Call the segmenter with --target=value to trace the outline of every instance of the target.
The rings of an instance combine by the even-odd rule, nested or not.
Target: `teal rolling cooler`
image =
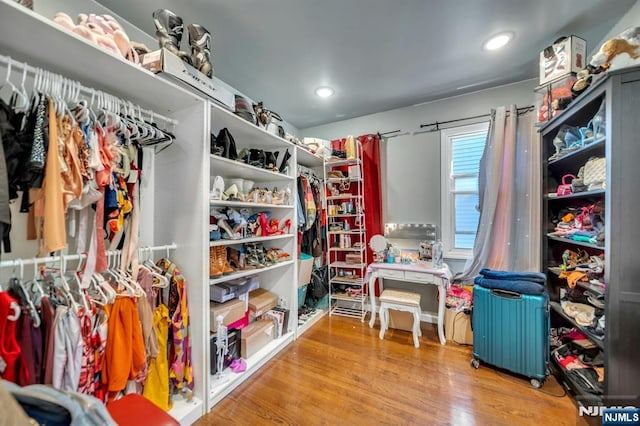
[[[473,358],[470,365],[479,369],[480,361],[529,377],[533,386],[539,388],[548,374],[550,321],[549,316],[549,303],[547,294],[537,295],[522,294],[496,289],[488,289],[475,284],[473,291]]]

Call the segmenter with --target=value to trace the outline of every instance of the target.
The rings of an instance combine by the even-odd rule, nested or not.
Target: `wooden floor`
[[[376,424],[451,425],[576,425],[577,411],[569,396],[554,397],[532,388],[528,380],[482,365],[477,371],[470,366],[471,348],[450,343],[443,347],[437,343],[435,328],[432,324],[422,323],[421,347],[415,350],[410,332],[389,329],[383,341],[378,338],[379,327],[369,328],[367,324],[354,319],[327,316],[282,352],[222,401],[209,413],[198,421],[197,425],[229,424],[248,425],[278,424],[319,425],[372,425]],[[555,395],[564,394],[561,386],[552,378],[546,381],[542,390]]]

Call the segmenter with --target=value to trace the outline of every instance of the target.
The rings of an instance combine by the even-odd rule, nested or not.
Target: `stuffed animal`
[[[597,53],[591,58],[590,65],[595,68],[600,68],[603,70],[621,68],[632,65],[640,58],[640,27],[631,27],[622,32],[620,35],[605,42]],[[622,56],[625,53],[627,57]],[[615,60],[615,64],[611,63]]]

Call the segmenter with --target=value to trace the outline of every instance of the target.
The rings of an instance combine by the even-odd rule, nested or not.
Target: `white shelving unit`
[[[153,148],[145,149],[144,179],[141,188],[141,213],[139,246],[160,245],[175,242],[177,249],[170,255],[187,280],[187,295],[190,312],[190,328],[193,347],[192,360],[194,375],[194,397],[190,400],[175,399],[170,413],[183,425],[190,424],[204,414],[207,384],[205,371],[208,364],[202,347],[207,338],[208,331],[203,325],[203,319],[208,317],[208,309],[203,298],[202,282],[206,282],[204,248],[208,229],[203,221],[193,221],[195,216],[203,218],[208,209],[207,201],[208,189],[203,181],[208,135],[205,117],[207,103],[199,96],[158,77],[142,68],[104,51],[80,37],[67,31],[49,19],[31,11],[12,1],[0,0],[0,54],[10,56],[16,60],[60,74],[93,88],[102,90],[174,119],[179,123],[174,130],[176,141],[166,149],[156,154]]]
[[[358,318],[363,322],[365,317],[366,287],[364,279],[368,262],[366,248],[367,240],[364,216],[364,177],[362,165],[362,146],[356,141],[356,158],[337,159],[332,158],[324,163],[325,179],[325,196],[327,231],[327,258],[329,269],[330,315],[337,315]],[[345,178],[328,177],[330,171],[341,171]],[[349,175],[349,171],[354,171],[356,175]],[[357,259],[352,259],[355,254]]]
[[[269,235],[239,239],[224,239],[207,242],[206,246],[230,246],[238,249],[247,243],[260,243],[266,248],[279,248],[291,255],[291,259],[262,268],[240,270],[225,276],[207,280],[211,286],[246,276],[257,276],[260,281],[260,287],[277,294],[281,306],[290,309],[288,328],[290,332],[268,344],[247,361],[248,368],[244,373],[236,374],[227,369],[220,375],[210,375],[207,403],[209,410],[293,340],[296,334],[297,320],[297,264],[294,260],[298,256],[295,230],[296,216],[295,202],[297,191],[295,178],[297,150],[295,145],[248,122],[213,103],[209,103],[211,133],[217,135],[224,127],[232,134],[238,152],[243,148],[255,148],[279,153],[276,163],[279,167],[286,151],[290,152],[289,166],[284,174],[246,164],[238,160],[233,160],[214,155],[207,155],[209,166],[207,182],[212,181],[215,176],[222,176],[227,188],[229,179],[247,179],[253,181],[253,188],[288,190],[292,193],[287,205],[278,205],[236,201],[228,201],[208,199],[209,207],[221,210],[225,208],[248,209],[251,214],[268,211],[272,218],[278,219],[281,228],[287,219],[291,221],[291,227],[286,234]],[[215,325],[209,323],[209,316],[205,320],[208,330],[214,331]],[[212,358],[207,339],[206,351],[208,360]],[[204,220],[209,225],[209,212]]]
[[[183,88],[119,57],[111,54],[57,25],[51,20],[23,7],[12,0],[0,0],[0,54],[57,73],[86,85],[115,95],[178,121],[178,125],[173,130],[177,140],[165,150],[145,149],[141,195],[140,246],[151,246],[175,243],[177,248],[170,256],[187,280],[187,295],[189,308],[194,380],[194,398],[187,400],[176,397],[169,413],[183,425],[192,424],[241,383],[294,340],[298,333],[296,293],[297,275],[297,248],[295,232],[296,166],[299,154],[301,163],[309,167],[322,167],[322,159],[300,147],[251,124],[203,97],[197,92]],[[253,274],[259,274],[262,287],[274,292],[290,309],[289,333],[267,345],[247,361],[249,369],[242,375],[224,371],[229,380],[218,380],[210,374],[209,284]],[[254,211],[270,210],[278,220],[291,219],[292,225],[290,234],[217,242],[209,242],[209,214],[211,207],[249,208]],[[254,241],[262,242],[265,246],[280,247],[292,255],[292,259],[259,270],[241,271],[224,278],[209,280],[209,246],[218,244],[236,245]],[[216,175],[254,180],[257,185],[292,189],[292,199],[287,206],[211,200],[209,178]],[[210,155],[210,135],[225,127],[229,128],[239,147],[248,146],[281,152],[278,164],[287,148],[291,155],[288,172],[283,174]],[[98,6],[92,2],[87,2],[87,12]]]

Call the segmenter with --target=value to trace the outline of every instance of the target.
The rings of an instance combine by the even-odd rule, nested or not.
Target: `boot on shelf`
[[[218,266],[219,263],[217,247],[209,247],[210,254],[209,263],[210,274],[210,278],[217,278],[222,276],[223,274],[222,270]]]
[[[191,64],[191,59],[188,53],[180,50],[180,45],[183,33],[183,19],[167,9],[157,9],[153,14],[153,19],[156,30],[156,37],[158,40],[160,48],[164,48],[168,50],[179,57],[184,61]]]
[[[227,251],[226,246],[216,246],[215,248],[217,251],[218,268],[222,271],[222,275],[228,275],[236,271],[229,265],[227,257]]]
[[[191,58],[194,67],[210,78],[213,76],[213,66],[210,58],[211,52],[212,36],[204,27],[198,24],[188,24],[189,44],[191,48]]]

